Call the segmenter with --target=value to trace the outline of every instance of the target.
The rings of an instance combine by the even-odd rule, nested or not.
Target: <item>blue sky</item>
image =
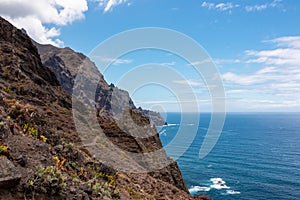
[[[161,27],[175,30],[189,36],[203,46],[214,61],[222,77],[226,94],[227,112],[257,112],[274,111],[283,112],[300,111],[300,1],[290,0],[243,0],[238,1],[216,0],[192,0],[186,1],[176,0],[65,0],[37,1],[34,5],[28,0],[21,1],[15,0],[0,0],[0,15],[4,17],[20,28],[24,27],[30,36],[41,43],[50,43],[61,47],[68,46],[87,55],[101,42],[114,35],[130,29],[148,27]],[[201,111],[210,111],[210,96],[201,77],[197,75],[185,60],[167,52],[146,50],[148,51],[133,52],[121,57],[113,63],[104,74],[107,81],[117,84],[121,77],[138,66],[149,63],[155,63],[173,68],[185,77],[185,81],[175,80],[172,82],[178,85],[178,91],[181,84],[189,84],[198,99],[190,104],[197,104]],[[180,110],[176,97],[168,88],[149,84],[130,92],[136,104],[146,108],[150,108],[160,111],[176,111]]]

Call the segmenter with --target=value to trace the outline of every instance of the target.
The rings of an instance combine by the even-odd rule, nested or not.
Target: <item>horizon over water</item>
[[[223,130],[221,135],[217,143],[211,152],[203,159],[199,160],[199,151],[208,128],[211,116],[210,113],[201,113],[199,124],[194,123],[186,123],[189,119],[193,122],[193,118],[196,118],[197,113],[184,113],[186,119],[185,124],[181,124],[181,113],[167,113],[167,119],[169,126],[157,127],[163,146],[166,146],[175,137],[180,126],[184,126],[185,134],[191,134],[188,130],[197,127],[197,134],[192,143],[187,150],[177,161],[185,182],[189,190],[192,195],[201,194],[205,194],[216,200],[222,200],[241,199],[245,200],[256,199],[274,199],[293,200],[300,199],[300,113],[286,113],[271,112],[267,113],[227,113]],[[173,152],[167,148],[167,154],[172,158],[176,158],[177,151]],[[173,149],[179,149],[186,145],[183,141],[182,146],[173,147]]]

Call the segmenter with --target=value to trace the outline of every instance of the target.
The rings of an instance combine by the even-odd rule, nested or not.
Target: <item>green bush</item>
[[[58,193],[62,191],[66,188],[66,179],[67,179],[62,173],[56,166],[49,166],[45,168],[44,167],[40,167],[38,171],[38,175],[39,179],[38,180],[41,185],[45,185],[44,186],[49,188],[52,194],[53,193]]]
[[[30,135],[37,137],[38,135],[38,130],[34,128],[32,124],[24,124],[23,129],[23,130],[25,134],[28,133]]]
[[[4,145],[0,145],[0,155],[5,152],[7,152],[8,148],[8,147]]]

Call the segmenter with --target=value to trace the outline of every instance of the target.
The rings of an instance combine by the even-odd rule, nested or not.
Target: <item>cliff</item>
[[[98,73],[99,73],[95,64],[88,58],[82,54],[75,52],[69,48],[59,48],[49,45],[41,45],[35,42],[36,45],[41,56],[42,61],[56,76],[63,88],[65,88],[67,92],[71,93],[74,85],[74,80],[80,67],[83,65],[90,66],[83,71],[87,74],[81,78],[92,77],[88,80],[84,80],[83,82],[94,82],[98,81],[98,84],[95,99],[98,112],[99,122],[105,134],[114,144],[127,151],[137,153],[143,153],[161,149],[163,148],[158,135],[154,129],[149,127],[149,125],[154,124],[164,125],[162,118],[159,114],[154,112],[136,108],[127,91],[122,90],[116,87],[112,84],[108,85],[104,79],[103,75],[99,74],[100,81],[97,79],[93,80],[93,76]],[[151,172],[150,175],[170,183],[176,186],[180,189],[187,191],[187,189],[182,178],[179,170],[177,164],[172,162],[171,166],[166,167],[157,172]],[[143,126],[148,126],[145,130],[138,127],[129,127],[133,124],[128,120],[134,113],[137,118],[136,123]],[[133,133],[136,132],[136,128],[142,133],[148,132],[149,137],[147,139],[141,138],[136,138],[132,137]],[[124,117],[122,111],[128,107],[131,111],[130,116]],[[88,95],[88,88],[81,92],[81,99]],[[164,152],[161,156],[161,160],[169,160]],[[123,130],[130,130],[128,134]],[[128,123],[123,123],[126,119]],[[124,124],[129,124],[125,128]],[[86,85],[90,85],[94,83],[89,83]],[[140,164],[145,165],[145,163],[141,163]],[[151,160],[151,165],[153,164]]]
[[[81,53],[75,52],[69,48],[58,48],[51,45],[42,45],[37,43],[33,41],[34,45],[37,47],[43,63],[46,66],[54,73],[62,87],[71,95],[74,84],[74,80],[77,74],[79,67],[85,62],[86,65],[90,65],[94,70],[98,70],[97,69],[96,65],[87,57]],[[102,108],[100,109],[108,111],[112,109],[111,100],[112,91],[117,92],[120,97],[118,100],[117,105],[123,105],[127,104],[131,109],[141,113],[146,117],[150,119],[151,124],[159,126],[165,125],[166,121],[161,116],[159,113],[147,110],[141,109],[142,108],[137,109],[126,91],[117,88],[112,84],[108,85],[101,74],[101,78],[99,81],[98,100],[96,101],[100,104],[97,106]],[[127,102],[124,101],[127,100]]]
[[[0,193],[1,199],[126,199],[195,199],[188,194],[176,163],[174,161],[168,166],[151,173],[124,173],[115,169],[104,162],[106,158],[112,155],[120,160],[124,158],[115,153],[101,155],[95,158],[76,130],[72,114],[72,98],[70,94],[76,74],[76,62],[80,63],[82,59],[87,59],[83,54],[77,53],[68,48],[60,49],[48,45],[43,49],[39,48],[40,56],[37,49],[24,31],[18,30],[5,20],[0,17],[0,105],[0,187]],[[145,130],[151,131],[151,136],[147,138],[134,138],[134,134],[128,135],[124,128],[115,125],[129,118],[115,119],[110,108],[111,86],[102,79],[99,83],[95,100],[97,104],[97,119],[104,133],[115,145],[129,152],[136,152],[145,153],[162,148],[158,135],[150,125],[150,120],[137,111],[128,94],[121,90],[119,98],[116,102],[116,106],[120,106],[124,103],[129,106],[127,114],[145,129],[137,130],[125,124],[126,130],[139,132]],[[146,168],[152,164],[146,161],[140,162],[131,159],[133,165]],[[162,159],[168,159],[166,155],[162,152]],[[200,196],[196,199],[204,199],[208,197]]]

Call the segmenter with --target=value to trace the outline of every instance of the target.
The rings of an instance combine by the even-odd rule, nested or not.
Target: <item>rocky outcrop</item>
[[[82,143],[81,139],[76,131],[72,115],[72,110],[71,96],[67,91],[72,82],[72,76],[77,73],[70,68],[58,82],[54,74],[65,70],[63,65],[56,71],[51,70],[43,65],[37,50],[28,36],[22,31],[15,28],[8,22],[0,17],[0,117],[0,148],[1,146],[0,157],[3,157],[5,166],[0,168],[1,178],[5,177],[4,183],[7,179],[12,187],[8,189],[0,187],[0,197],[7,200],[18,199],[133,199],[194,199],[188,194],[176,163],[150,175],[146,173],[140,174],[124,174],[108,166],[102,161],[107,155],[95,159],[88,149]],[[146,139],[133,137],[124,133],[124,129],[112,125],[119,122],[112,120],[110,113],[105,111],[109,111],[107,103],[98,108],[98,119],[106,135],[110,136],[111,140],[128,151],[147,152],[161,147],[160,141],[153,128],[146,126],[141,128],[152,130],[153,136]],[[138,124],[150,124],[149,119],[129,108],[128,112]],[[66,55],[60,60],[56,57],[51,62],[55,64],[72,62],[83,58],[83,54],[75,54],[79,57],[70,57]],[[67,82],[65,89],[60,86],[61,81]],[[140,131],[131,127],[126,128],[139,133]],[[111,153],[116,157],[121,160],[123,156]],[[146,163],[136,163],[136,166],[141,166]],[[73,51],[66,49],[73,56]],[[103,84],[107,89],[111,86]],[[18,172],[22,175],[21,180]],[[10,175],[14,171],[14,176]]]
[[[21,176],[20,172],[19,172],[11,161],[4,157],[0,158],[0,188],[7,188],[15,186],[18,184],[21,178]]]
[[[140,107],[135,111],[142,113],[142,115],[150,119],[150,123],[157,126],[162,126],[167,125],[167,123],[164,118],[160,115],[160,113],[153,111],[149,110],[145,110]]]

